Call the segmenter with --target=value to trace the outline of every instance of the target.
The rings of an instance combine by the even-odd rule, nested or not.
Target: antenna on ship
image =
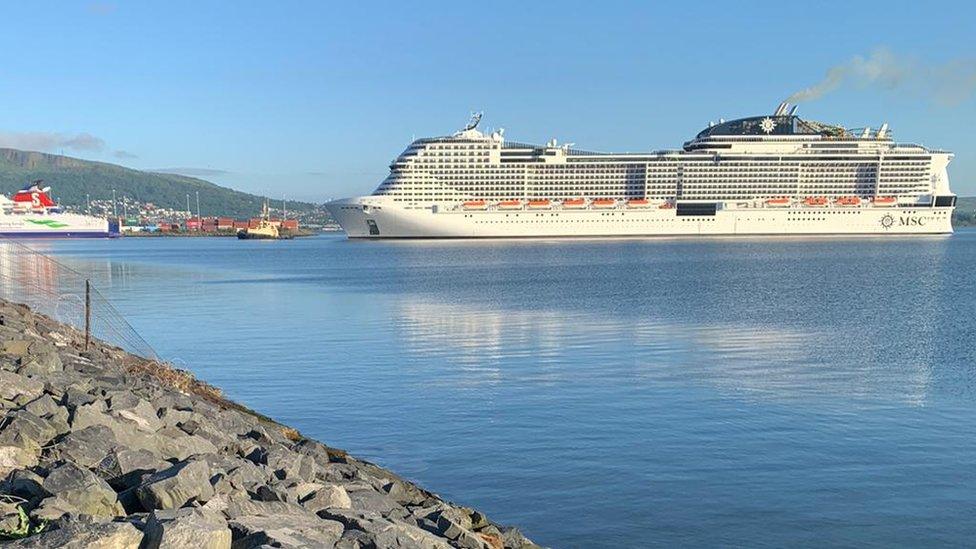
[[[477,127],[481,120],[483,115],[483,111],[476,112],[472,111],[469,122],[462,131],[466,131],[473,130]]]

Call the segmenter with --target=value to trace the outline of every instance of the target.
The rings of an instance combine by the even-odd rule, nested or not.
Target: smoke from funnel
[[[906,89],[919,93],[940,104],[953,105],[966,101],[976,93],[976,60],[954,60],[941,65],[925,64],[912,59],[897,56],[886,49],[877,49],[866,57],[858,55],[846,63],[830,68],[823,79],[814,85],[794,93],[785,101],[793,103],[815,100],[842,87],[853,86],[861,88],[878,87],[889,90]]]

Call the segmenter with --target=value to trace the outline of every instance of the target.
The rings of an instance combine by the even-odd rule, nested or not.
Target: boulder
[[[17,469],[7,474],[3,482],[0,482],[0,493],[12,495],[27,500],[41,499],[47,496],[41,485],[42,485],[44,478],[29,469]],[[0,466],[0,477],[4,477]]]
[[[47,394],[43,394],[43,395],[24,406],[24,409],[40,417],[49,417],[56,414],[67,413],[65,409],[58,405],[52,397]]]
[[[205,502],[214,495],[213,489],[210,483],[211,472],[207,463],[203,461],[184,461],[152,475],[137,489],[137,495],[144,508],[148,510],[161,509],[172,509],[181,507],[192,500]]]
[[[183,508],[172,510],[157,510],[150,514],[145,529],[145,538],[142,549],[180,549],[192,547],[202,549],[230,549],[232,540],[232,533],[222,515],[216,512],[193,508]]]
[[[121,491],[140,485],[144,478],[156,472],[170,467],[169,463],[160,459],[150,451],[143,449],[132,450],[121,447],[115,447],[99,463],[96,469],[99,475],[103,478],[116,490]]]
[[[123,406],[116,406],[116,399],[113,398],[111,410],[111,414],[120,419],[130,422],[135,425],[138,429],[149,432],[155,432],[162,428],[165,424],[156,416],[156,409],[146,401],[132,395],[134,402],[128,402]]]
[[[52,439],[59,434],[57,427],[47,420],[39,417],[24,409],[11,412],[6,416],[7,420],[6,425],[0,433],[0,444],[13,445],[38,451]]]
[[[169,427],[164,427],[157,432],[154,440],[157,446],[159,454],[165,459],[185,460],[191,456],[204,454],[217,453],[217,448],[211,442],[201,437],[186,434],[177,428]]]
[[[22,375],[32,375],[37,376],[44,375],[58,371],[63,370],[63,365],[60,356],[55,352],[45,352],[45,353],[33,355],[22,359],[23,363],[17,371]]]
[[[348,509],[352,507],[352,501],[344,488],[336,484],[330,484],[322,487],[309,496],[301,500],[301,505],[312,512],[317,512],[323,509],[329,508],[336,509]]]
[[[29,351],[30,341],[28,340],[7,340],[0,343],[0,351],[4,354],[17,357],[21,357],[27,355]]]
[[[116,494],[108,484],[93,473],[70,462],[66,462],[53,468],[41,485],[42,489],[56,499],[58,503],[63,503],[65,507],[75,510],[80,514],[107,517],[120,516],[125,514]]]
[[[144,535],[133,525],[127,522],[105,522],[101,523],[73,522],[58,529],[48,531],[26,538],[8,543],[3,547],[23,549],[30,548],[95,549],[138,549]]]
[[[18,446],[0,444],[0,478],[6,477],[10,472],[15,470],[34,466],[38,464],[38,453]]]
[[[61,439],[55,448],[52,455],[63,460],[70,461],[87,468],[94,467],[103,461],[118,443],[112,430],[103,425],[93,425],[71,432]]]
[[[11,401],[27,403],[42,395],[45,385],[41,382],[26,376],[4,370],[0,370],[0,398]]]
[[[280,516],[243,516],[228,521],[233,534],[233,549],[247,549],[259,547],[263,545],[279,547],[331,547],[342,537],[343,527],[339,522],[320,519],[315,516],[284,515]]]

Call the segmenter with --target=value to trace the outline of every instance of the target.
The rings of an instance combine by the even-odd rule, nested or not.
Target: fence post
[[[86,278],[85,283],[85,343],[84,347],[86,351],[89,349],[90,341],[91,304],[91,295],[90,280]]]

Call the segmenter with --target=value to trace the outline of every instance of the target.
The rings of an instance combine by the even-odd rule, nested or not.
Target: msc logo
[[[897,220],[898,226],[903,227],[917,226],[919,227],[924,226],[927,220],[925,217],[917,216],[899,216]],[[896,219],[890,214],[886,214],[880,219],[881,226],[885,229],[889,229],[896,224]]]

